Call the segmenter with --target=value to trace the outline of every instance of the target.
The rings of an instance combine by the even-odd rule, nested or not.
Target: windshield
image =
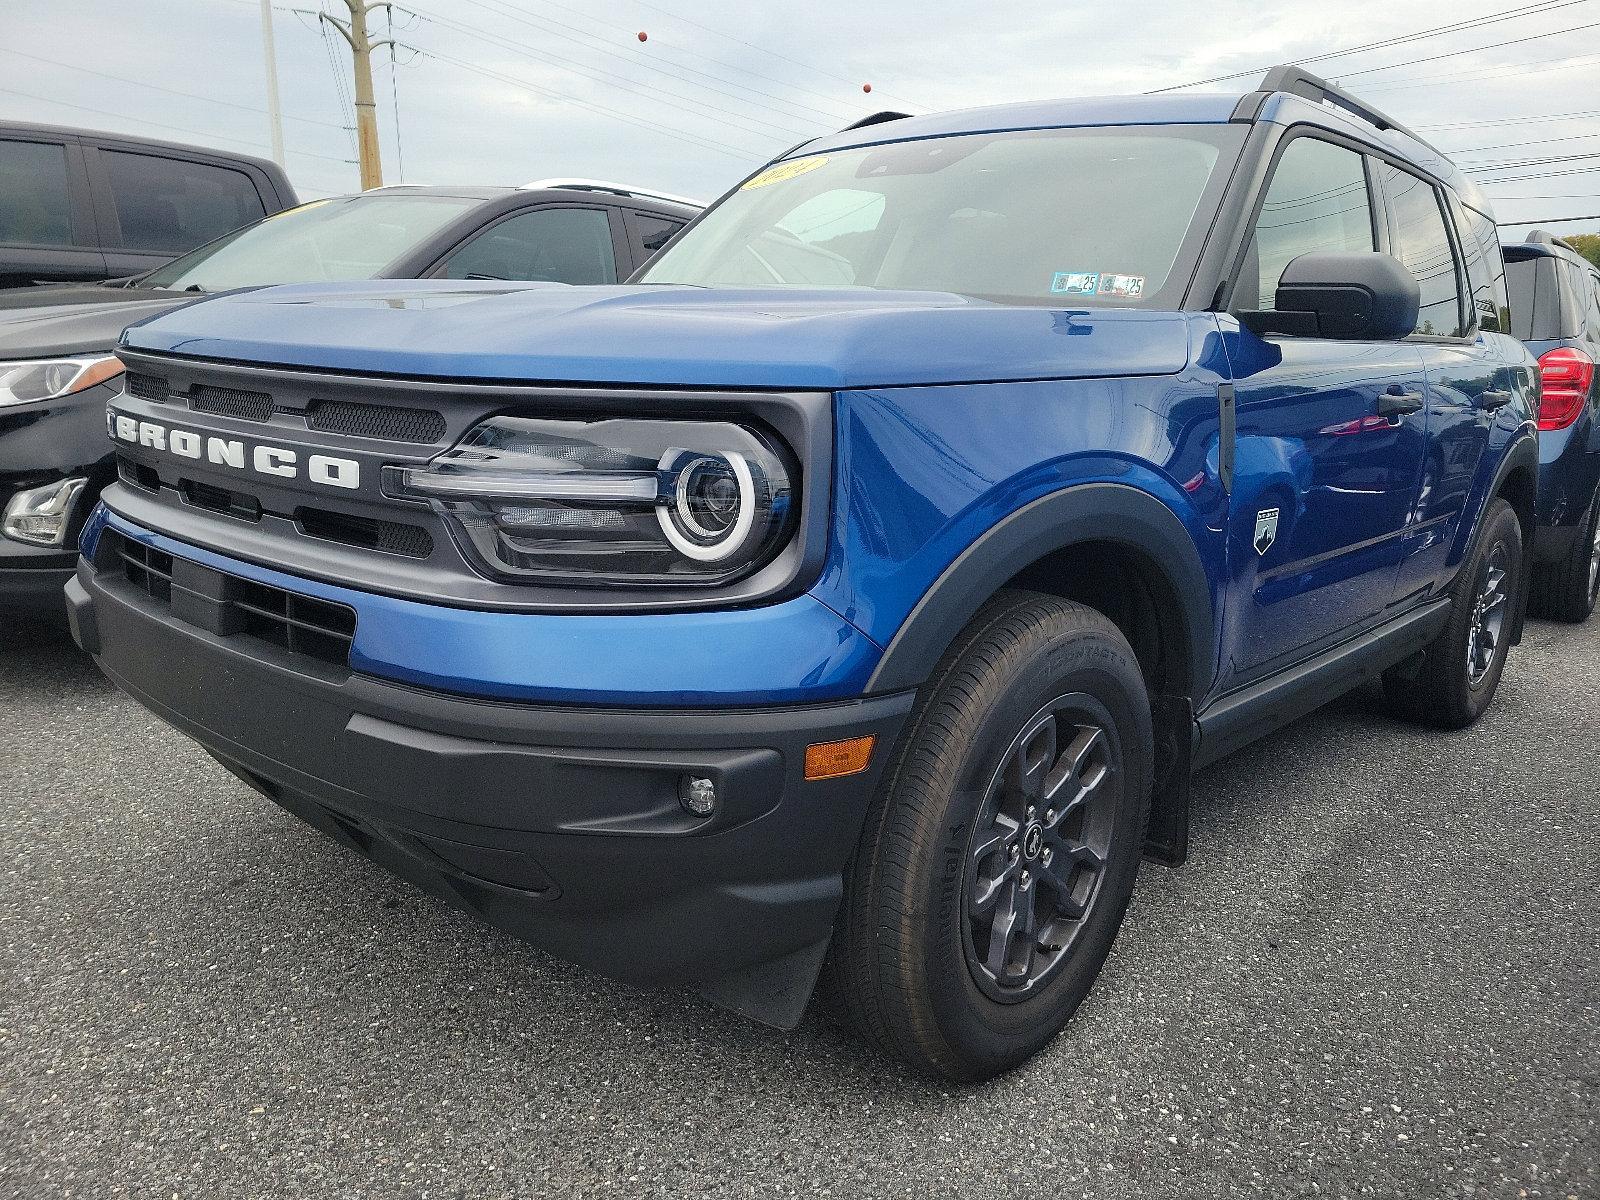
[[[209,292],[282,283],[370,279],[452,219],[481,201],[470,198],[432,195],[381,194],[352,196],[312,202],[268,217],[179,258],[138,280],[140,286]]]
[[[926,139],[832,152],[779,162],[749,180],[662,254],[639,278],[642,283],[705,285],[843,287],[945,291],[1009,304],[1172,306],[1245,134],[1234,126],[1142,126],[1023,131]]]

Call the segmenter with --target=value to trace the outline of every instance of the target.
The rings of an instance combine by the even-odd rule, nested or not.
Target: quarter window
[[[1390,203],[1393,225],[1394,256],[1415,276],[1422,294],[1417,331],[1418,335],[1460,337],[1465,335],[1456,261],[1446,228],[1438,194],[1431,183],[1383,162],[1379,167]]]
[[[1292,140],[1279,160],[1262,205],[1236,290],[1236,307],[1268,312],[1275,308],[1275,293],[1285,268],[1294,259],[1306,253],[1371,251],[1375,249],[1369,192],[1362,157],[1352,151],[1308,136]]]
[[[1473,302],[1479,326],[1484,332],[1510,332],[1510,318],[1505,266],[1495,225],[1489,218],[1472,209],[1458,209],[1458,230],[1465,255]]]
[[[123,248],[136,251],[181,252],[203,244],[264,217],[265,208],[251,178],[242,172],[205,163],[132,152],[101,150],[101,159],[105,167],[121,231]]]
[[[449,257],[443,272],[444,278],[546,281],[580,285],[616,282],[616,267],[609,217],[603,209],[549,208],[527,211],[508,218],[486,229]]]
[[[0,140],[0,242],[34,245],[69,245],[72,241],[65,146],[57,143]]]
[[[634,217],[643,247],[648,253],[653,254],[663,248],[673,235],[684,227],[685,222],[642,213],[635,213]]]

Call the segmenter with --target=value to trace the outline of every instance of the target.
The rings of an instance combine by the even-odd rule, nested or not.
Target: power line
[[[191,100],[199,100],[243,111],[265,115],[267,109],[238,103],[210,96],[178,90],[140,80],[103,72],[6,47],[0,47],[0,52],[26,58],[34,61],[68,69],[116,82],[140,87]],[[345,128],[339,123],[285,114],[285,119],[336,129]]]
[[[501,0],[495,0],[492,8],[489,0],[466,0],[466,2],[505,19],[509,19],[539,30],[545,34],[583,46],[586,50],[619,60],[627,65],[677,77],[663,66],[635,56],[626,56],[608,48],[598,36],[561,21],[530,14]],[[775,101],[793,111],[787,115],[810,119],[822,118],[833,123],[842,120],[840,114],[824,112],[813,105],[801,103],[717,75],[680,64],[673,64],[680,71]]]
[[[1426,124],[1414,126],[1417,130],[1428,130],[1432,131],[1486,127],[1493,126],[1600,118],[1600,110],[1590,110],[1569,113],[1543,114],[1438,124]]]
[[[1470,169],[1477,173],[1510,169],[1519,169],[1538,166],[1545,166],[1600,158],[1600,152],[1594,153],[1546,157],[1521,160],[1471,164]]]
[[[1496,221],[1497,227],[1519,226],[1526,225],[1540,225],[1581,221],[1600,220],[1600,214],[1565,217],[1548,217],[1533,219],[1521,219],[1514,221]]]
[[[1403,67],[1407,68],[1425,63],[1477,53],[1486,50],[1495,50],[1600,27],[1600,21],[1500,42],[1426,56],[1406,62],[1337,73],[1340,80]],[[1570,0],[1570,2],[1583,2],[1583,0]]]
[[[1450,155],[1472,154],[1565,141],[1589,139],[1600,137],[1600,132],[1596,132],[1510,143],[1480,147],[1446,150]]]
[[[177,126],[120,113],[68,102],[7,87],[0,87],[0,92],[73,109],[160,128],[207,140],[218,140],[235,142],[261,150],[269,149],[264,144],[252,140],[214,133],[208,133],[181,126]],[[349,160],[303,150],[292,150],[289,152],[346,165]]]
[[[1459,72],[1445,75],[1426,77],[1408,82],[1390,83],[1380,83],[1363,87],[1363,94],[1408,90],[1443,83],[1463,81],[1478,81],[1509,76],[1520,76],[1528,73],[1529,63],[1518,62],[1504,65],[1497,69]],[[1590,65],[1600,60],[1600,56],[1587,56],[1539,65],[1540,76],[1560,71]]]
[[[806,134],[801,129],[773,124],[761,118],[729,113],[725,107],[718,108],[693,98],[604,70],[597,76],[581,70],[569,59],[547,54],[524,42],[478,29],[452,19],[418,11],[417,16],[428,22],[460,32],[504,49],[509,49],[535,61],[562,68],[642,96],[641,87],[682,104],[692,105],[720,121],[740,121],[744,130],[764,137],[773,134],[792,140]],[[742,99],[729,93],[719,93],[742,104]]]
[[[1560,171],[1478,180],[1481,186],[1496,186],[1508,183],[1563,177],[1600,171],[1600,167],[1586,167]],[[1466,174],[1475,174],[1475,171],[1468,170]]]
[[[1293,60],[1292,65],[1302,65],[1395,46],[1480,27],[1588,2],[1588,0],[1560,0],[1559,3],[1537,3],[1450,24]],[[1277,64],[1264,66],[1156,89],[1146,94],[1157,94],[1236,79],[1246,76],[1263,74]]]
[[[681,130],[666,126],[614,109],[592,103],[553,89],[541,87],[494,70],[461,60],[434,50],[426,50],[403,42],[399,44],[422,55],[527,91],[550,97],[603,115],[610,116],[676,139],[747,161],[751,160],[752,152]]]

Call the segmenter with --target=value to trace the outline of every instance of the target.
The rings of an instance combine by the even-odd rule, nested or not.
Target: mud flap
[[[700,986],[698,992],[711,1003],[787,1033],[799,1025],[813,992],[831,939],[824,939],[784,956],[725,975]]]
[[[1151,807],[1144,846],[1144,858],[1171,867],[1179,866],[1186,860],[1188,851],[1190,788],[1195,729],[1192,704],[1186,696],[1155,696],[1152,701],[1156,757]]]

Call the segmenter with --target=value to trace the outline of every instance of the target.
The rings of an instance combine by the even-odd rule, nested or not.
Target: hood
[[[1124,310],[1065,310],[995,305],[949,294],[848,289],[708,289],[666,285],[594,287],[442,281],[397,281],[380,283],[284,286],[206,299],[128,329],[124,343],[130,348],[244,362],[381,375],[505,381],[837,390],[863,387],[1097,376],[1171,374],[1183,369],[1190,353],[1186,319],[1180,314]]]
[[[196,300],[196,295],[165,290],[95,286],[69,286],[8,289],[0,291],[0,360],[67,354],[110,351],[127,325]]]

